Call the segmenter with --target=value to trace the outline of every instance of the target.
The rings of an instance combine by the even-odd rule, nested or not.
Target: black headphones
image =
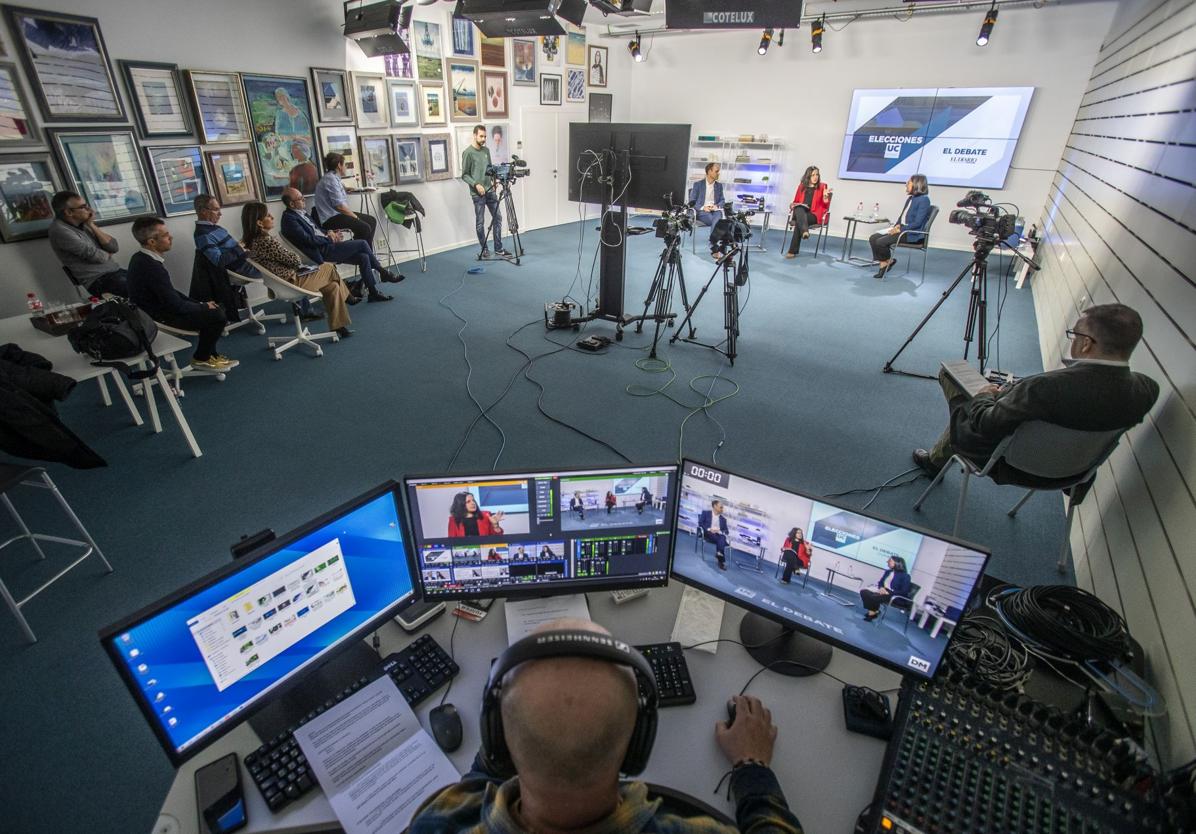
[[[501,712],[503,678],[515,667],[531,660],[555,657],[588,657],[627,666],[634,672],[641,695],[637,693],[637,718],[620,771],[629,776],[637,775],[645,769],[656,735],[659,701],[655,678],[650,666],[643,656],[631,646],[608,635],[584,630],[559,630],[533,634],[511,645],[492,665],[483,698],[480,725],[482,751],[490,769],[497,773],[514,773],[514,767],[504,735]]]

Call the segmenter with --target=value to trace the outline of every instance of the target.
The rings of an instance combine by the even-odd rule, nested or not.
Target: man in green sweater
[[[502,223],[498,205],[498,199],[494,189],[494,178],[485,173],[492,164],[489,149],[485,147],[487,132],[483,125],[476,125],[473,131],[471,145],[462,152],[462,179],[469,188],[475,212],[475,222],[477,237],[482,248],[481,257],[489,257],[485,224],[485,211],[489,209],[492,220],[495,255],[504,256],[508,254],[502,245]]]

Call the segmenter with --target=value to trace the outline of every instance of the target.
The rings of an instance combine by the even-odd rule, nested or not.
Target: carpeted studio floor
[[[5,713],[0,743],[2,830],[16,832],[148,832],[174,772],[96,640],[96,630],[226,562],[230,543],[265,526],[282,532],[388,478],[446,470],[457,451],[454,471],[663,461],[687,455],[809,492],[826,494],[881,484],[911,467],[910,450],[934,442],[947,412],[936,383],[881,372],[882,367],[969,259],[965,252],[932,251],[923,283],[918,255],[881,283],[867,270],[836,261],[842,241],[830,239],[829,254],[782,260],[779,231],[770,233],[767,253],[753,253],[735,365],[708,348],[663,340],[667,374],[637,369],[652,338],[650,329],[596,354],[566,349],[578,336],[569,331],[544,332],[543,304],[567,293],[584,300],[597,240],[592,223],[567,225],[526,234],[523,266],[494,263],[475,275],[472,246],[433,256],[424,275],[411,263],[392,303],[353,307],[355,337],[326,347],[322,360],[296,349],[275,363],[260,337],[241,330],[221,342],[221,351],[242,361],[226,381],[188,380],[183,406],[205,455],[194,461],[169,417],[160,436],[130,425],[123,407],[101,408],[95,384],[80,386],[61,410],[64,418],[110,462],[108,468],[83,472],[51,465],[50,472],[117,569],[107,577],[91,559],[25,608],[41,642],[27,646],[9,612],[0,610],[0,692]],[[1014,520],[1004,514],[1018,493],[982,482],[974,486],[961,535],[992,548],[991,574],[1022,583],[1057,581],[1053,566],[1063,524],[1062,501],[1037,495]],[[940,359],[960,357],[968,294],[962,284],[897,362],[900,368],[933,373]],[[1041,369],[1029,288],[1008,292],[999,330],[999,367],[1024,375]],[[881,493],[872,511],[949,532],[958,492],[956,476],[916,514],[910,507],[926,480]],[[648,234],[628,242],[627,312],[640,312],[660,250],[659,241]],[[5,551],[0,571],[19,596],[47,574],[24,546]],[[722,339],[721,284],[717,281],[695,314],[700,340]],[[35,529],[62,530],[44,495],[18,497]],[[691,299],[713,272],[710,260],[686,251],[684,262]],[[1004,261],[993,255],[990,319],[994,319]],[[487,407],[493,424],[478,417],[469,393]],[[613,335],[613,324],[595,323],[585,333]],[[843,499],[860,507],[872,494],[860,491]],[[736,394],[701,412],[707,391],[711,399]],[[7,518],[0,522],[0,540],[14,533]]]

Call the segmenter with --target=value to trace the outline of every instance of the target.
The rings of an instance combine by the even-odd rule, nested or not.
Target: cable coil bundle
[[[1019,635],[1067,660],[1109,662],[1126,659],[1131,653],[1128,631],[1124,618],[1094,595],[1075,586],[1045,585],[1002,592],[993,601],[994,607],[1001,616]]]
[[[983,615],[970,614],[962,619],[954,630],[948,649],[948,659],[953,666],[968,676],[1002,690],[1020,690],[1031,671],[1028,651],[1016,640],[1011,638],[999,623]]]

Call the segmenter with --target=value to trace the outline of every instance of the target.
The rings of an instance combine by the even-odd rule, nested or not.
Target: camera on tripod
[[[508,184],[519,178],[526,177],[531,173],[527,162],[512,154],[512,162],[495,165],[491,165],[486,168],[485,174],[492,177],[499,182]]]
[[[989,196],[977,190],[971,190],[957,204],[957,209],[950,212],[948,218],[950,223],[965,226],[969,234],[977,237],[978,241],[991,245],[1008,238],[1015,233],[1016,217],[1012,214],[1004,211],[998,206],[993,205]]]
[[[735,212],[733,202],[725,202],[724,207],[724,217],[717,221],[711,235],[711,248],[723,254],[737,244],[741,244],[751,238],[751,229],[746,220],[755,214],[754,210]]]
[[[671,204],[671,195],[665,195],[669,198],[670,208],[664,211],[661,217],[656,219],[653,224],[656,237],[668,240],[678,238],[685,232],[693,231],[693,215],[691,206]]]

